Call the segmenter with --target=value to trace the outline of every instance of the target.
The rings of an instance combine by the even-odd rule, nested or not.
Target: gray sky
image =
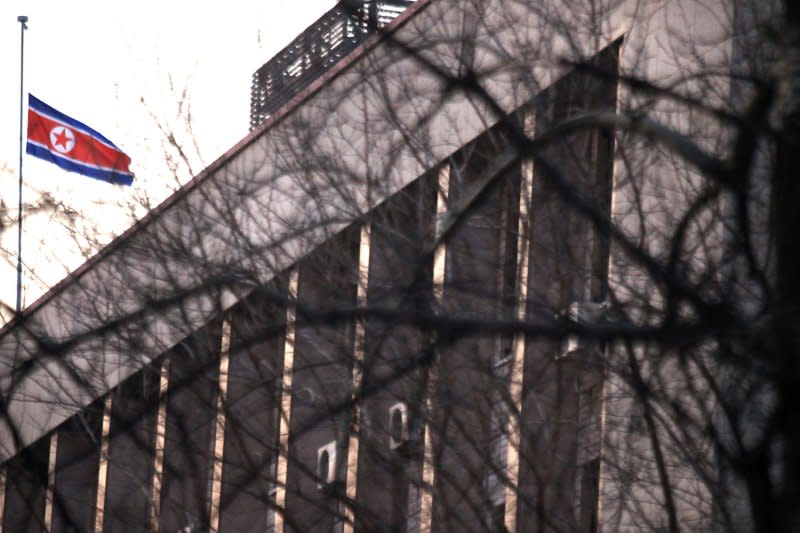
[[[284,2],[278,0],[209,2],[160,0],[140,0],[136,2],[112,2],[105,0],[1,0],[0,7],[0,67],[4,80],[0,88],[0,196],[16,212],[18,171],[20,30],[17,15],[30,17],[25,36],[25,89],[54,107],[104,134],[132,158],[131,168],[136,174],[134,188],[123,188],[65,172],[48,163],[25,156],[23,166],[27,200],[41,190],[88,217],[77,232],[86,231],[85,224],[101,224],[105,234],[120,233],[128,223],[123,210],[146,194],[158,202],[175,183],[174,174],[165,162],[157,120],[180,131],[175,118],[177,96],[185,90],[191,107],[194,136],[201,156],[192,160],[196,172],[242,138],[248,130],[250,74],[335,3],[335,0],[308,0]],[[23,261],[36,269],[37,276],[27,277],[23,303],[31,304],[49,286],[83,262],[81,250],[67,230],[44,215],[34,216],[24,225]],[[12,305],[15,300],[16,227],[5,226],[0,237],[3,249],[11,253],[0,257],[0,300]]]

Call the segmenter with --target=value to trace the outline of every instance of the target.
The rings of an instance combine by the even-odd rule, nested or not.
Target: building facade
[[[1,332],[6,414],[0,437],[3,450],[2,531],[409,531],[579,531],[652,530],[674,517],[687,527],[709,530],[719,524],[713,487],[702,466],[680,462],[680,451],[666,452],[671,464],[650,477],[662,450],[647,431],[628,432],[630,420],[654,418],[648,409],[631,416],[635,395],[614,379],[611,334],[591,327],[617,320],[611,311],[645,312],[620,302],[652,301],[651,280],[637,281],[640,269],[627,270],[623,237],[658,221],[652,247],[692,203],[681,195],[697,177],[625,137],[629,130],[608,116],[645,105],[621,80],[641,66],[656,80],[687,72],[662,46],[724,31],[706,7],[628,2],[574,6],[457,0],[417,0],[391,23],[375,15],[409,2],[378,2],[359,7],[371,31],[349,30],[353,11],[339,5],[254,75],[250,135]],[[724,35],[703,49],[704,64],[729,66],[735,43]],[[717,254],[720,235],[712,222],[698,256]],[[679,479],[676,499],[661,489],[666,471]],[[702,128],[705,119],[693,117],[687,125]],[[623,437],[641,456],[618,444]]]

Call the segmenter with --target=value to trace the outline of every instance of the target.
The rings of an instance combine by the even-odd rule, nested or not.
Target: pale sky
[[[157,204],[176,183],[175,173],[167,163],[157,122],[179,132],[186,131],[175,118],[178,96],[186,90],[199,157],[192,156],[193,172],[198,172],[248,133],[250,79],[253,72],[334,4],[336,0],[227,0],[223,2],[152,0],[117,2],[106,0],[0,0],[0,10],[0,125],[0,198],[15,219],[17,202],[19,115],[20,27],[17,15],[28,15],[28,29],[25,33],[25,91],[102,133],[132,158],[131,170],[137,174],[133,188],[114,186],[62,170],[51,164],[24,155],[25,200],[33,200],[39,190],[83,214],[76,236],[46,215],[31,215],[24,225],[23,262],[36,270],[36,276],[26,275],[23,305],[33,303],[46,289],[84,261],[78,243],[86,225],[100,225],[108,242],[111,234],[121,233],[130,222],[125,212],[147,195]],[[0,257],[0,300],[11,306],[15,305],[17,228],[5,219],[0,227],[3,253]],[[178,177],[184,181],[190,173],[180,168]]]

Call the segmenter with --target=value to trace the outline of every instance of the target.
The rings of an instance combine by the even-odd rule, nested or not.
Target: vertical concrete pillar
[[[98,470],[98,481],[95,510],[96,508],[94,533],[102,533],[104,521],[105,501],[108,467],[109,438],[111,421],[112,395],[109,392],[104,402],[103,415],[101,431],[100,452]]]
[[[2,533],[5,508],[6,485],[7,479],[6,470],[6,466],[4,465],[0,467],[0,533]]]
[[[286,487],[288,467],[289,438],[292,402],[292,378],[295,350],[296,318],[296,300],[298,292],[298,278],[299,269],[295,266],[290,275],[288,289],[289,300],[286,313],[286,327],[284,351],[284,364],[281,390],[278,459],[276,469],[276,487],[275,500],[276,514],[274,524],[274,533],[284,533],[284,514],[286,499]]]
[[[159,394],[159,400],[156,424],[156,430],[154,450],[154,465],[151,516],[151,532],[158,533],[161,498],[161,493],[163,474],[164,452],[166,432],[167,400],[167,394],[169,383],[169,359],[165,358],[161,368]]]
[[[353,417],[349,439],[345,485],[346,489],[347,502],[356,502],[358,472],[360,421],[361,411],[359,401],[354,401]],[[357,306],[362,307],[366,306],[369,272],[371,226],[369,223],[362,225],[360,235],[357,292]],[[363,374],[365,327],[365,321],[359,317],[355,322],[353,371],[352,376],[353,397],[356,398],[361,389]],[[353,533],[355,521],[354,511],[351,505],[345,505],[345,521],[342,533]]]
[[[54,490],[57,459],[58,439],[58,431],[53,431],[50,438],[49,451],[47,485],[45,499],[45,506],[44,521],[45,531],[50,531],[52,528],[52,524],[54,497]]]
[[[225,404],[227,397],[228,373],[231,332],[231,326],[230,319],[224,319],[222,325],[222,333],[220,349],[220,358],[216,412],[216,422],[214,432],[214,449],[210,498],[211,496],[210,506],[209,529],[211,533],[216,533],[219,529],[221,489],[223,462],[225,427]]]
[[[521,416],[525,347],[525,334],[517,333],[513,338],[511,366],[509,380],[509,394],[512,408],[509,416],[507,429],[508,441],[506,467],[507,484],[505,494],[505,527],[509,533],[513,533],[517,530],[519,470],[520,466],[520,432],[519,421]],[[533,194],[533,162],[527,158],[521,164],[521,171],[518,228],[517,259],[516,271],[517,287],[514,315],[515,320],[521,321],[525,320],[528,292],[528,280],[530,245],[531,209]],[[535,116],[529,110],[524,118],[524,128],[526,136],[532,138],[534,134]]]
[[[436,364],[429,369],[426,397],[426,420],[424,428],[423,443],[422,482],[420,500],[420,533],[427,533],[431,532],[433,511],[433,494],[435,479],[432,434],[430,418],[433,411],[434,393],[436,385]],[[450,175],[450,164],[446,163],[439,171],[437,188],[435,237],[438,242],[442,232],[442,225],[448,206],[449,183]],[[446,254],[446,246],[445,242],[439,242],[435,248],[433,270],[433,297],[435,309],[439,307],[442,303],[445,278]]]

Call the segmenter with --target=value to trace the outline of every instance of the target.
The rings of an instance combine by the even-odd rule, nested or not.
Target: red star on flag
[[[68,142],[71,140],[67,134],[65,129],[60,129],[62,130],[55,134],[55,139],[54,146],[62,146],[65,152],[68,148]]]

